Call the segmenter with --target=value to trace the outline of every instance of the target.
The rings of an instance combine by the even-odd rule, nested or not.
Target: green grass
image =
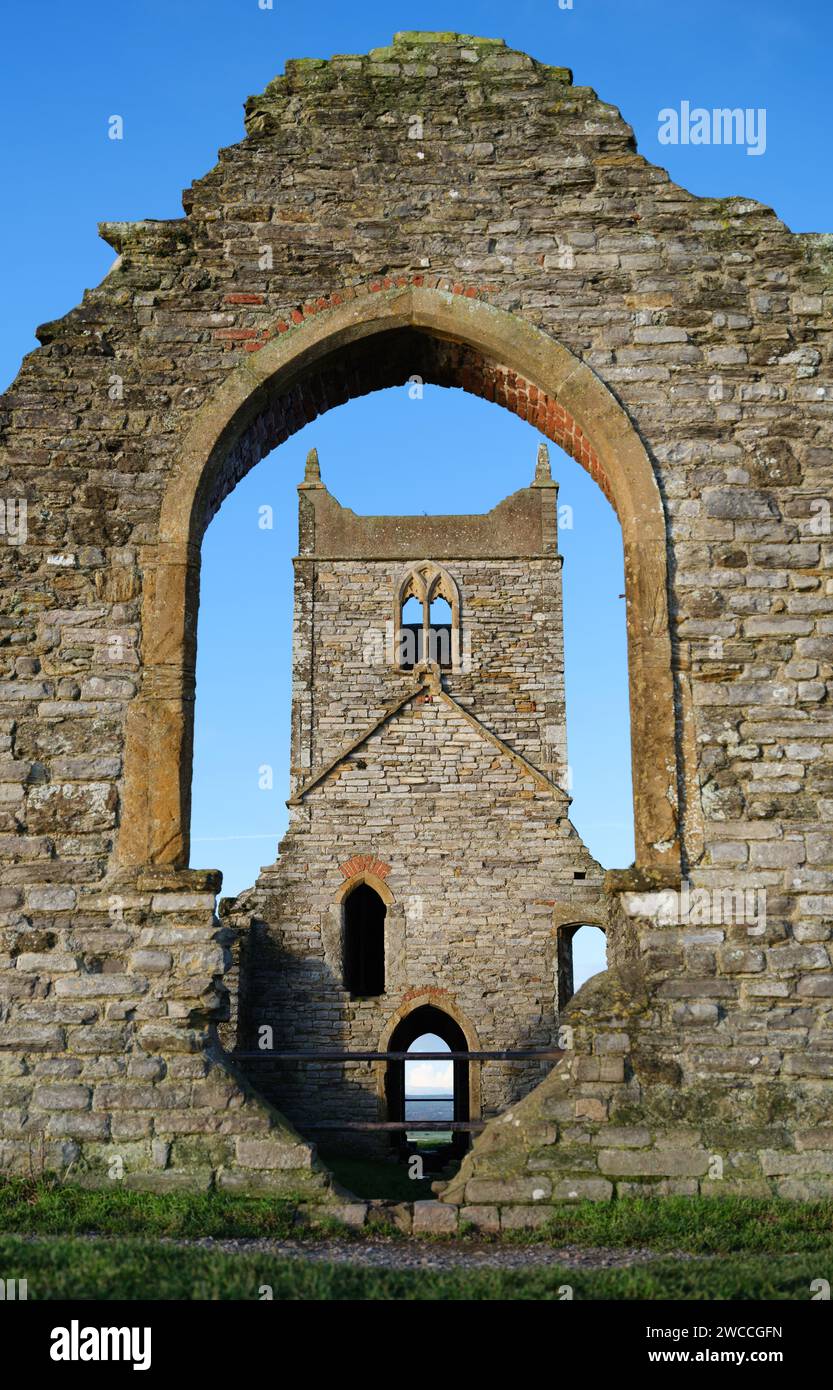
[[[591,1246],[643,1246],[655,1251],[678,1250],[696,1254],[755,1252],[789,1253],[833,1250],[833,1200],[792,1202],[780,1199],[670,1197],[666,1198],[624,1199],[611,1203],[581,1203],[557,1208],[542,1237],[549,1243]]]
[[[148,1194],[120,1189],[92,1190],[56,1181],[0,1180],[0,1269],[4,1278],[27,1278],[30,1298],[257,1299],[261,1285],[271,1285],[276,1299],[315,1300],[494,1300],[498,1299],[557,1300],[566,1284],[578,1299],[809,1299],[811,1280],[833,1278],[833,1201],[794,1203],[772,1199],[629,1199],[607,1204],[581,1203],[556,1209],[547,1229],[502,1237],[505,1243],[645,1248],[658,1254],[656,1261],[625,1269],[592,1271],[559,1269],[489,1270],[472,1269],[403,1271],[327,1265],[251,1252],[231,1253],[161,1243],[161,1238],[281,1237],[314,1234],[294,1225],[294,1204],[285,1200],[209,1194]],[[355,1177],[345,1165],[338,1176],[355,1190]],[[400,1167],[382,1165],[394,1181],[403,1176]],[[344,1239],[362,1241],[361,1233],[344,1232]],[[671,1258],[671,1252],[686,1252],[696,1259]],[[421,1195],[407,1178],[409,1197]],[[343,1160],[365,1167],[365,1160]]]
[[[236,1254],[160,1245],[156,1241],[64,1238],[27,1240],[19,1236],[1,1236],[0,1263],[5,1278],[27,1279],[30,1300],[80,1299],[223,1300],[258,1299],[263,1285],[269,1285],[276,1300],[561,1300],[565,1284],[572,1289],[574,1299],[673,1299],[678,1300],[769,1299],[809,1301],[811,1280],[833,1277],[833,1258],[809,1254],[760,1258],[738,1257],[688,1261],[665,1261],[623,1270],[579,1271],[553,1268],[545,1270],[435,1270],[399,1271],[337,1266],[251,1254]]]
[[[667,1197],[565,1205],[555,1209],[546,1229],[512,1236],[513,1242],[619,1247],[640,1246],[659,1252],[681,1251],[705,1255],[725,1253],[800,1253],[833,1249],[833,1201],[792,1202],[776,1199]],[[126,1190],[113,1183],[105,1191],[55,1182],[12,1178],[0,1181],[0,1232],[27,1234],[95,1234],[143,1236],[283,1237],[300,1233],[294,1222],[294,1203],[283,1199],[228,1195],[217,1192],[153,1194]],[[391,1188],[384,1195],[400,1201],[432,1196],[429,1177],[420,1182],[408,1179],[404,1167],[347,1158],[331,1161],[340,1180],[357,1195],[363,1179],[377,1188],[386,1176]]]
[[[217,1192],[156,1194],[128,1191],[114,1183],[105,1190],[88,1189],[73,1185],[23,1179],[0,1180],[0,1232],[61,1235],[83,1233],[184,1237],[207,1236],[283,1238],[293,1231],[295,1204],[277,1199],[234,1196]]]

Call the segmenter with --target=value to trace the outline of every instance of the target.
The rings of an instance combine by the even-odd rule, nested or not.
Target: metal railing
[[[557,1062],[564,1054],[564,1049],[517,1049],[428,1052],[404,1051],[363,1051],[317,1050],[271,1051],[263,1049],[252,1051],[236,1051],[228,1054],[233,1061],[341,1063],[429,1061],[505,1062],[526,1061]],[[411,1120],[397,1121],[358,1121],[324,1120],[314,1123],[304,1123],[303,1128],[316,1131],[450,1132],[479,1132],[486,1126],[483,1120]],[[406,1101],[427,1098],[405,1097]]]

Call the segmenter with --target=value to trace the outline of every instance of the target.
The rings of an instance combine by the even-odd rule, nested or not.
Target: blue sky
[[[311,7],[252,0],[143,0],[125,6],[94,0],[78,5],[44,0],[5,8],[1,109],[4,134],[0,158],[6,205],[0,224],[4,287],[0,390],[12,380],[23,354],[35,347],[34,327],[67,312],[105,273],[115,255],[96,235],[97,221],[181,216],[181,191],[215,163],[217,150],[243,138],[242,103],[281,71],[286,58],[368,51],[402,29],[454,30],[498,37],[544,61],[572,67],[576,82],[592,86],[633,124],[641,152],[697,194],[752,196],[773,207],[793,230],[820,231],[833,226],[833,189],[829,175],[829,89],[833,7],[825,0],[700,0],[695,6],[652,0],[517,0],[513,4],[370,0],[356,7],[325,0]],[[482,511],[532,476],[537,436],[508,413],[458,393],[430,389],[420,403],[395,390],[353,403],[317,421],[257,468],[227,502],[206,535],[200,637],[193,864],[224,868],[227,893],[245,886],[273,853],[284,818],[288,732],[288,641],[290,558],[295,546],[295,492],[307,448],[318,445],[326,479],[340,500],[360,511]],[[574,508],[574,528],[564,531],[569,737],[577,824],[595,853],[612,867],[628,863],[632,854],[621,549],[616,521],[595,487],[573,463],[553,451],[564,503]],[[682,104],[766,110],[767,150],[758,158],[737,147],[659,144],[659,112]],[[257,508],[267,502],[276,511],[274,531],[257,529]],[[274,767],[274,791],[258,790],[258,767]],[[108,119],[116,113],[124,120],[124,140],[108,139]]]
[[[215,164],[217,150],[243,138],[243,102],[281,71],[286,58],[367,51],[403,29],[454,30],[498,37],[544,61],[572,67],[576,82],[592,86],[633,125],[641,151],[698,194],[751,196],[771,205],[793,230],[826,230],[833,225],[833,183],[829,177],[830,91],[833,8],[827,0],[699,0],[695,5],[663,0],[574,0],[572,10],[559,8],[559,0],[463,3],[458,0],[365,0],[358,6],[330,0],[303,7],[277,0],[272,10],[259,10],[257,0],[83,0],[41,0],[4,6],[0,167],[6,206],[0,225],[4,287],[0,390],[12,379],[23,353],[35,346],[34,326],[65,313],[103,276],[115,253],[96,236],[97,221],[181,216],[181,190]],[[686,100],[701,105],[767,109],[767,150],[763,157],[748,156],[742,147],[660,146],[658,112]],[[106,121],[114,113],[125,119],[124,140],[109,140]]]

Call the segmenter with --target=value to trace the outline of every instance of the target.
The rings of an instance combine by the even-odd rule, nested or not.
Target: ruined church
[[[312,450],[299,491],[299,552],[295,562],[290,823],[277,858],[242,901],[249,925],[241,943],[239,1047],[250,1050],[266,1039],[277,1053],[333,1050],[402,1052],[427,1032],[440,1037],[453,1051],[553,1049],[557,1044],[559,1003],[570,993],[569,934],[600,896],[602,871],[570,824],[565,713],[561,566],[557,533],[557,493],[546,446],[541,445],[533,481],[484,515],[360,516],[338,503],[322,481],[317,453]],[[405,1120],[404,1063],[264,1062],[253,1079],[303,1133],[320,1137],[324,1123]],[[466,1121],[499,1113],[544,1077],[552,1063],[525,1059],[489,1064],[454,1062],[454,1118]],[[353,1148],[389,1144],[344,1132]]]
[[[249,1085],[228,1054],[257,1048],[257,1026],[273,1026],[275,1050],[393,1051],[433,1008],[476,1050],[547,1042],[564,1027],[565,1053],[541,1083],[504,1109],[532,1077],[501,1063],[474,1066],[458,1105],[487,1123],[436,1203],[414,1203],[413,1230],[541,1226],[558,1203],[650,1195],[827,1198],[833,1193],[833,544],[833,265],[828,235],[790,232],[774,211],[747,197],[695,197],[642,155],[621,112],[569,74],[492,38],[404,31],[371,53],[296,60],[245,105],[245,136],[183,194],[183,217],[101,224],[116,256],[104,280],[64,317],[44,325],[0,406],[4,501],[28,508],[26,544],[0,543],[5,614],[0,659],[0,1158],[7,1171],[68,1173],[109,1188],[114,1158],[133,1187],[269,1193],[296,1203],[301,1216],[338,1213],[345,1200],[316,1154],[312,1123],[395,1114],[397,1080],[384,1061],[346,1067],[246,1063]],[[600,876],[567,821],[555,494],[546,471],[484,518],[367,518],[340,508],[310,465],[300,499],[292,818],[277,865],[231,904],[189,838],[200,545],[210,520],[243,476],[308,423],[349,400],[408,383],[415,372],[430,385],[464,390],[517,416],[573,458],[612,503],[623,532],[635,859]],[[576,921],[605,928],[608,968],[567,997],[566,942]],[[659,910],[692,890],[714,903],[708,923]],[[766,917],[724,914],[725,893],[766,895]]]

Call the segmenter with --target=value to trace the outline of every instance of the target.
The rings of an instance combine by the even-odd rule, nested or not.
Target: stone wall
[[[833,1039],[829,951],[808,922],[810,943],[797,943],[783,922],[727,921],[703,927],[699,921],[669,922],[670,892],[645,891],[636,874],[609,875],[607,888],[622,917],[610,926],[615,958],[609,970],[587,982],[563,1012],[570,1048],[546,1081],[509,1112],[479,1140],[455,1179],[443,1189],[441,1200],[468,1208],[469,1220],[492,1226],[506,1210],[509,1225],[543,1225],[551,1202],[643,1195],[768,1196],[808,1199],[829,1196],[833,1185],[833,1127],[830,1122]]]
[[[621,1152],[625,1175],[595,1168],[597,1182],[703,1178],[670,1173],[644,1153],[674,1148],[679,1090],[684,1128],[694,1131],[698,1091],[718,1117],[742,1094],[732,1151],[749,1155],[752,1179],[829,1186],[830,1003],[833,926],[830,678],[833,673],[831,566],[831,241],[794,233],[750,198],[695,198],[642,158],[620,113],[559,70],[489,40],[408,33],[372,55],[295,62],[246,108],[247,137],[186,193],[184,219],[104,226],[118,257],[107,277],[67,316],[39,330],[40,343],[0,403],[2,622],[0,649],[0,1018],[5,1163],[27,1167],[43,1139],[46,1162],[99,1173],[105,1147],[118,1152],[119,1086],[146,1102],[164,1091],[173,1112],[204,1110],[208,1144],[219,1109],[192,1103],[205,1081],[179,1069],[222,1066],[210,1055],[212,1019],[224,1009],[209,906],[182,909],[178,874],[185,873],[199,545],[207,520],[246,470],[321,410],[414,374],[497,401],[567,448],[599,482],[618,510],[625,550],[639,892],[691,886],[768,892],[764,936],[746,939],[747,923],[697,922],[693,934],[618,910],[622,883],[611,884],[624,970],[618,990],[649,1002],[625,1028],[591,989],[588,1027],[547,1086],[566,1086],[561,1108],[598,1100],[616,1120],[602,1151]],[[507,1174],[557,1153],[571,1182],[576,1173],[562,1135],[550,1146],[498,1120],[466,1163],[503,1165]],[[211,963],[151,971],[135,952],[170,948],[138,937],[182,912]],[[600,1085],[608,1030],[617,1035],[630,1108],[581,1089]],[[172,1172],[249,1173],[241,1153],[187,1159],[163,1130]],[[162,1017],[197,1037],[194,1055],[138,1032]],[[234,1085],[226,1122],[250,1114],[278,1123]],[[102,903],[137,894],[127,936]],[[149,868],[175,871],[155,895],[141,887]],[[98,1028],[124,1028],[115,1055],[96,1041]],[[63,1132],[75,1109],[93,1130],[86,1138]],[[153,1168],[151,1131],[130,1163]],[[600,1079],[578,1081],[574,1067],[583,1059]],[[136,1105],[138,1129],[162,1109]],[[699,1128],[703,1146],[723,1143]]]
[[[265,1025],[275,1051],[386,1050],[394,1023],[421,1002],[441,1009],[462,1027],[469,1049],[553,1049],[558,1043],[558,937],[555,922],[598,918],[602,872],[568,821],[569,798],[555,778],[567,779],[560,557],[557,552],[556,490],[543,449],[533,483],[482,516],[358,517],[333,499],[322,483],[317,453],[311,455],[299,496],[300,555],[296,560],[292,711],[294,793],[290,802],[290,825],[276,864],[262,871],[254,888],[226,907],[226,920],[241,932],[236,1047],[256,1051]],[[316,1122],[397,1120],[385,1103],[385,1064],[269,1064],[263,1059],[251,1071],[253,1082],[303,1130],[315,1134]],[[396,632],[403,587],[420,568],[452,585],[456,633],[447,668],[402,669]],[[356,999],[345,980],[344,914],[348,891],[364,880],[386,895],[384,991]],[[544,1076],[548,1066],[532,1062],[470,1069],[470,1119],[497,1114]],[[357,1136],[342,1132],[338,1142],[358,1144]]]
[[[56,1173],[95,1185],[111,1183],[160,1191],[196,1187],[270,1192],[315,1205],[332,1197],[332,1180],[288,1123],[261,1100],[225,1060],[216,1035],[216,1022],[227,1010],[225,976],[230,960],[231,933],[218,922],[214,910],[219,874],[149,870],[129,880],[124,875],[106,892],[61,886],[4,889],[7,993],[7,1012],[2,1029],[3,1104],[0,1149],[3,1169],[31,1174]]]
[[[555,901],[576,922],[597,914],[599,870],[566,818],[566,797],[548,792],[470,728],[457,710],[431,695],[419,695],[306,798],[281,845],[280,859],[234,907],[238,923],[254,921],[245,964],[247,1007],[241,1041],[244,1048],[256,1048],[258,1028],[271,1025],[276,1048],[380,1050],[386,1025],[410,1001],[429,1002],[458,1018],[473,1047],[497,1049],[557,1046]],[[377,997],[353,1000],[344,985],[341,894],[352,857],[369,853],[385,862],[385,885],[394,898],[387,910],[385,992]],[[300,1127],[323,1118],[357,1120],[386,1118],[377,1098],[377,1066],[350,1068],[346,1082],[332,1069],[287,1067],[268,1092]],[[542,1069],[537,1064],[484,1067],[481,1096],[484,1114],[494,1114],[529,1086]],[[575,883],[576,869],[588,881]]]
[[[557,492],[544,446],[535,484],[510,495],[487,514],[470,516],[360,517],[336,501],[322,483],[316,454],[316,482],[299,487],[299,554],[295,561],[295,612],[293,636],[293,792],[361,735],[413,685],[413,676],[399,668],[397,630],[400,591],[408,576],[427,566],[429,575],[446,574],[459,604],[459,650],[443,680],[458,701],[556,783],[565,787],[568,779],[566,740],[561,566],[557,533]]]

